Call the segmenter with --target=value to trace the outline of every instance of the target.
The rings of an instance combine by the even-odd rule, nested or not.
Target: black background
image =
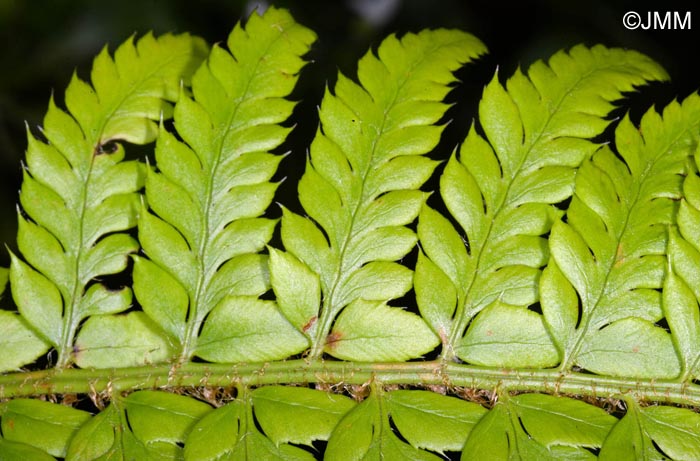
[[[295,18],[320,36],[309,57],[315,61],[305,68],[293,98],[301,101],[294,116],[296,129],[284,147],[293,151],[281,165],[280,177],[288,176],[277,200],[286,204],[294,200],[296,183],[303,168],[305,153],[317,126],[316,107],[320,102],[324,86],[332,84],[338,71],[354,76],[356,60],[389,33],[401,33],[439,27],[459,28],[474,34],[488,46],[489,54],[458,73],[462,83],[449,98],[460,104],[448,113],[452,121],[444,142],[448,154],[466,133],[468,125],[475,116],[480,92],[498,67],[502,80],[520,66],[525,70],[535,59],[546,59],[557,51],[581,43],[590,46],[598,44],[638,50],[658,61],[670,74],[671,82],[649,86],[624,104],[636,117],[653,104],[660,108],[674,98],[681,99],[700,88],[700,9],[691,2],[610,1],[592,0],[573,2],[550,0],[511,3],[483,0],[394,0],[394,8],[381,22],[375,17],[364,17],[346,1],[301,0],[281,1],[272,4],[290,9]],[[53,91],[59,102],[74,70],[86,79],[93,58],[106,43],[112,49],[133,34],[176,32],[188,32],[204,37],[209,43],[224,42],[234,24],[248,13],[255,2],[214,0],[192,1],[137,0],[122,1],[52,0],[0,0],[0,241],[15,249],[16,209],[22,159],[26,145],[25,123],[34,131],[40,124]],[[623,13],[633,10],[645,17],[648,11],[691,13],[691,30],[627,30],[622,23]],[[8,265],[7,253],[0,253],[0,265]]]

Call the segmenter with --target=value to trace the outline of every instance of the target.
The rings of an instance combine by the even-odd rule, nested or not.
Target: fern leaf
[[[558,221],[552,228],[550,239],[552,259],[542,278],[542,305],[544,316],[562,356],[561,369],[568,370],[575,365],[591,371],[615,376],[671,378],[678,375],[680,366],[671,338],[662,327],[655,325],[664,315],[660,290],[664,283],[668,237],[667,227],[674,222],[687,162],[695,147],[700,113],[700,98],[692,95],[681,104],[671,103],[663,112],[663,118],[652,109],[643,116],[639,132],[626,116],[616,129],[616,144],[621,160],[608,148],[603,148],[583,164],[577,173],[576,192],[567,213],[567,222]]]
[[[369,52],[358,63],[358,84],[340,74],[333,94],[327,90],[320,110],[321,127],[312,143],[305,173],[299,182],[299,197],[308,219],[284,209],[281,228],[282,241],[290,256],[277,256],[271,260],[271,282],[280,306],[285,314],[311,342],[311,357],[317,358],[324,352],[344,358],[364,360],[383,349],[382,358],[388,360],[401,360],[428,352],[436,345],[436,339],[417,317],[379,304],[402,296],[411,288],[412,272],[394,261],[403,257],[415,246],[416,236],[405,226],[414,220],[426,196],[419,188],[432,173],[435,162],[423,156],[436,146],[443,128],[435,125],[448,107],[442,101],[454,79],[451,71],[484,51],[484,46],[471,35],[458,31],[436,30],[406,35],[401,39],[391,36],[378,47],[377,56]],[[362,341],[344,343],[341,350],[332,338],[355,336],[363,327],[346,325],[354,331],[331,327],[338,314],[349,305],[354,306],[344,319],[360,320],[365,307],[372,311],[373,331],[395,331],[390,334],[370,335]],[[391,336],[395,339],[398,333],[404,346],[415,340],[418,347],[394,349],[381,344]],[[392,322],[399,319],[411,324],[410,333],[394,329]],[[370,302],[363,307],[353,303],[361,299]],[[304,280],[294,289],[297,279]]]
[[[598,448],[602,446],[608,434],[618,420],[612,416],[607,414],[603,409],[565,397],[536,394],[524,394],[499,401],[476,425],[470,433],[463,450],[461,460],[478,460],[486,458],[496,460],[519,459],[535,460],[586,459],[597,459],[585,448]]]
[[[326,351],[341,359],[363,361],[403,361],[418,356],[434,348],[436,344],[428,326],[419,317],[400,309],[392,308],[381,302],[359,299],[347,305],[336,319],[333,331],[327,340]],[[379,279],[385,285],[391,282]]]
[[[695,166],[685,179],[683,185],[684,198],[680,202],[677,217],[677,228],[671,228],[667,249],[669,262],[663,288],[662,297],[664,314],[672,334],[681,365],[681,381],[686,382],[700,375],[700,280],[698,269],[700,265],[700,178],[697,174],[697,164],[699,159],[700,143],[695,146]]]
[[[285,99],[292,90],[304,62],[301,58],[315,38],[313,32],[296,23],[286,10],[268,8],[263,16],[253,13],[244,28],[239,23],[228,38],[229,52],[217,45],[192,79],[193,98],[182,96],[173,110],[177,136],[162,129],[156,144],[156,169],[149,171],[146,182],[146,195],[150,210],[144,210],[139,225],[139,238],[146,257],[135,257],[134,292],[147,315],[162,328],[178,357],[184,361],[195,355],[210,361],[270,360],[283,358],[307,348],[307,341],[287,321],[274,303],[255,299],[269,288],[266,257],[259,254],[272,236],[276,221],[261,217],[272,200],[277,185],[270,182],[282,157],[267,152],[283,142],[290,129],[278,125],[291,115],[294,103]]]
[[[301,444],[309,446],[316,440],[322,440],[327,441],[340,419],[357,404],[346,396],[300,387],[266,386],[254,390],[252,394],[255,416],[264,432],[275,444],[290,443]]]
[[[418,260],[415,278],[416,298],[422,314],[442,340],[444,358],[455,357],[476,364],[494,366],[553,366],[559,359],[540,316],[523,311],[538,301],[538,280],[549,255],[545,235],[562,213],[552,205],[568,198],[573,190],[576,167],[596,150],[596,145],[587,139],[602,132],[608,123],[604,118],[612,108],[611,101],[647,80],[666,78],[663,69],[639,53],[597,46],[590,49],[578,45],[569,51],[555,54],[547,65],[542,62],[533,63],[526,76],[518,70],[503,87],[496,75],[486,88],[479,106],[479,118],[485,137],[472,127],[459,152],[451,157],[440,178],[440,192],[447,209],[459,226],[458,230],[445,218],[425,205],[419,218],[418,233],[423,253]],[[517,325],[532,341],[518,339],[507,325]],[[490,325],[504,325],[497,332]]]
[[[627,411],[625,415],[611,430],[603,445],[598,458],[602,461],[652,459],[694,459],[700,451],[700,438],[698,431],[700,424],[700,416],[691,410],[668,406],[656,406],[642,407],[636,402],[632,400],[627,400]]]
[[[151,460],[169,460],[182,459],[184,450],[181,448],[195,423],[211,412],[212,408],[208,405],[195,399],[170,393],[153,391],[139,391],[131,394],[125,398],[114,398],[108,407],[82,425],[72,438],[68,447],[66,460],[138,459]]]
[[[120,315],[104,315],[91,317],[84,323],[75,343],[74,359],[77,364],[84,368],[111,368],[124,366],[128,364],[148,364],[160,362],[169,358],[174,354],[172,346],[162,334],[156,325],[142,312],[135,311]]]
[[[447,451],[460,451],[469,433],[487,411],[480,405],[426,391],[414,390],[402,390],[387,392],[374,389],[368,398],[348,410],[335,427],[330,437],[325,455],[325,459],[373,459],[382,457],[388,459],[438,459],[432,452],[443,454]],[[393,422],[395,429],[390,426]]]
[[[88,412],[61,405],[30,399],[18,399],[6,402],[0,410],[2,417],[2,432],[4,440],[25,444],[41,450],[53,456],[61,458],[65,457],[68,444],[75,433],[91,416]],[[40,420],[36,415],[41,415]],[[38,438],[37,434],[42,434]]]
[[[184,457],[185,461],[213,461],[223,459],[263,460],[268,459],[291,461],[308,461],[316,459],[310,453],[298,447],[284,443],[275,443],[260,432],[257,426],[253,412],[253,397],[248,393],[224,406],[212,411],[194,425],[191,430],[185,444]]]
[[[446,451],[461,451],[466,439],[473,428],[483,416],[487,413],[486,409],[477,404],[427,391],[417,390],[399,390],[385,393],[390,415],[399,432],[413,447],[432,451],[442,454]]]
[[[46,352],[50,346],[48,342],[36,333],[19,314],[2,310],[0,310],[0,341],[3,349],[3,353],[0,357],[0,370],[6,371],[19,369],[22,366],[33,361],[42,354]]]
[[[346,414],[336,427],[328,442],[324,458],[339,461],[361,459],[403,459],[436,461],[442,459],[427,451],[419,449],[401,441],[391,428],[389,420],[389,415],[385,408],[386,403],[383,395],[377,391],[373,391],[367,398]]]
[[[48,350],[50,344],[35,332],[19,314],[0,309],[0,343],[4,352],[0,357],[0,371],[13,370],[18,369],[23,365],[31,362]],[[9,277],[9,270],[5,268],[0,267],[0,296],[4,293]]]
[[[25,444],[6,440],[0,437],[0,455],[4,459],[21,460],[48,461],[56,461],[56,458],[48,454],[44,451]]]
[[[81,321],[91,315],[123,311],[129,307],[131,299],[130,289],[109,290],[99,283],[90,284],[100,276],[122,272],[126,267],[128,254],[138,250],[138,242],[122,232],[135,225],[139,196],[136,192],[143,186],[142,167],[137,161],[124,161],[125,152],[122,146],[112,142],[123,140],[139,143],[152,141],[157,130],[155,120],[169,114],[181,81],[188,79],[205,46],[201,40],[186,35],[154,37],[148,34],[135,43],[130,39],[118,48],[113,60],[105,48],[94,61],[91,77],[93,87],[74,75],[66,91],[65,100],[69,112],[63,112],[51,99],[42,132],[45,142],[28,133],[27,162],[20,197],[22,211],[19,215],[18,247],[24,259],[13,254],[10,275],[13,297],[23,318],[40,338],[57,350],[59,368],[71,364],[74,337]],[[35,340],[32,349],[39,350]]]

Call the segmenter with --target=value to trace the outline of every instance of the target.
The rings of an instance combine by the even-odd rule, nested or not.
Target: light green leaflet
[[[646,80],[666,78],[658,65],[638,53],[599,46],[589,49],[577,45],[569,53],[559,52],[546,64],[540,61],[530,67],[527,76],[518,71],[503,86],[496,75],[486,87],[479,108],[479,121],[485,137],[472,127],[459,152],[451,157],[440,178],[440,195],[460,229],[456,230],[443,216],[426,206],[419,217],[418,234],[422,250],[416,268],[416,298],[422,314],[442,340],[444,358],[456,356],[470,363],[507,367],[556,365],[559,357],[540,316],[526,309],[539,301],[538,284],[541,271],[549,256],[547,240],[543,237],[562,213],[553,204],[566,200],[573,191],[576,168],[595,151],[596,145],[587,139],[602,132],[608,123],[604,118],[613,107],[610,102]]]
[[[616,129],[616,146],[621,159],[605,146],[579,168],[576,180],[576,192],[567,212],[567,223],[560,221],[553,226],[549,241],[553,258],[542,277],[542,307],[545,319],[562,356],[561,370],[569,370],[575,365],[600,374],[632,377],[675,378],[680,372],[680,365],[671,336],[661,327],[655,325],[664,315],[660,290],[664,284],[668,226],[673,223],[682,189],[682,176],[698,138],[700,98],[691,95],[682,105],[675,102],[666,107],[662,116],[650,109],[642,119],[640,131],[625,117]],[[689,364],[688,337],[680,333],[679,340],[685,344],[685,369]],[[669,316],[669,325],[678,326],[679,318]],[[675,303],[667,304],[667,311],[675,309]]]
[[[412,286],[412,271],[396,262],[414,248],[417,236],[405,226],[414,221],[427,195],[419,189],[432,173],[436,163],[425,157],[438,143],[443,127],[435,125],[448,107],[443,100],[455,79],[451,71],[485,51],[485,47],[471,35],[458,31],[441,29],[406,35],[400,39],[391,35],[373,52],[367,53],[358,64],[358,84],[340,73],[334,91],[327,90],[320,108],[321,127],[311,145],[306,171],[299,183],[299,198],[308,218],[284,209],[281,227],[282,240],[288,254],[271,250],[271,283],[280,307],[296,328],[309,339],[312,358],[318,358],[325,352],[339,358],[354,360],[372,360],[378,353],[382,360],[404,360],[429,352],[438,344],[438,339],[417,316],[384,304],[406,294]]]
[[[143,210],[139,224],[139,238],[147,259],[135,257],[134,291],[146,314],[160,326],[173,346],[174,355],[188,361],[195,355],[210,361],[226,362],[281,359],[305,349],[306,339],[290,325],[273,302],[257,300],[269,287],[266,258],[258,253],[271,238],[275,221],[261,217],[272,200],[277,185],[270,182],[282,157],[267,152],[283,143],[290,129],[280,126],[291,114],[294,103],[285,99],[293,89],[299,72],[304,63],[301,58],[315,38],[314,33],[295,22],[287,11],[269,8],[263,16],[252,14],[245,27],[237,24],[227,42],[230,52],[216,45],[206,62],[195,73],[192,83],[193,99],[183,95],[175,106],[174,119],[178,137],[162,129],[156,145],[156,168],[149,171],[146,183],[146,196],[150,210]]]
[[[125,152],[118,140],[142,144],[153,140],[157,132],[156,120],[169,116],[181,82],[189,79],[207,46],[201,40],[188,35],[155,37],[147,35],[134,43],[131,38],[117,49],[113,60],[105,48],[94,61],[91,77],[92,87],[74,75],[65,93],[66,113],[51,100],[42,130],[46,142],[28,133],[27,161],[20,197],[18,245],[22,257],[13,254],[10,275],[13,297],[24,322],[19,322],[3,311],[3,318],[10,323],[10,334],[0,338],[5,353],[19,356],[23,360],[35,358],[51,346],[58,352],[57,365],[62,368],[82,358],[74,355],[74,338],[80,323],[90,315],[89,325],[102,315],[126,310],[131,304],[132,297],[130,288],[109,289],[95,280],[102,276],[122,272],[127,266],[128,254],[138,250],[139,242],[122,232],[136,225],[136,214],[140,199],[137,192],[143,185],[142,163],[124,160]],[[19,365],[13,360],[3,360],[0,369],[14,368]],[[98,346],[88,341],[82,343],[77,352]]]

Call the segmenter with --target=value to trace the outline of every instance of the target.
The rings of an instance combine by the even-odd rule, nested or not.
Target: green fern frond
[[[464,446],[462,460],[503,459],[542,460],[581,459],[596,459],[586,448],[600,448],[617,420],[602,409],[585,403],[564,397],[535,394],[524,394],[499,401],[473,428]]]
[[[363,459],[380,459],[384,453],[390,452],[399,459],[426,460],[435,461],[441,459],[435,455],[419,449],[404,442],[394,433],[390,425],[389,414],[385,397],[379,390],[373,389],[372,393],[358,405],[346,414],[344,418],[339,422],[328,443],[325,455],[328,459],[344,460]]]
[[[298,444],[306,441],[298,441],[292,433],[299,433],[306,439],[310,427],[321,428],[322,433],[331,431],[340,414],[354,405],[349,399],[341,396],[333,396],[329,399],[325,394],[307,389],[297,389],[263,388],[247,393],[228,404],[215,410],[199,421],[191,430],[185,445],[184,457],[185,461],[213,461],[221,459],[272,459],[292,461],[310,461],[316,459],[311,453],[285,442],[295,440]],[[279,419],[282,414],[289,417],[293,414],[299,425],[293,428],[286,420]],[[293,411],[278,406],[284,400],[295,405]],[[266,402],[272,407],[259,403],[266,400],[264,394],[274,400]],[[268,412],[279,408],[283,413],[277,415]],[[264,435],[258,428],[257,421],[264,430]],[[309,419],[298,419],[302,414]],[[326,421],[318,420],[325,417]],[[281,420],[286,424],[280,425]]]
[[[479,106],[479,119],[485,138],[472,127],[458,154],[451,157],[440,179],[441,198],[459,227],[458,231],[439,213],[425,205],[419,218],[418,233],[422,250],[416,267],[415,286],[417,301],[422,314],[442,340],[444,358],[457,357],[471,363],[494,366],[553,366],[560,359],[539,314],[526,308],[538,302],[538,280],[549,255],[545,234],[562,213],[552,205],[565,200],[572,194],[577,166],[595,151],[596,145],[587,139],[602,132],[609,122],[603,119],[614,106],[609,102],[648,80],[666,78],[665,72],[658,65],[639,53],[597,46],[590,49],[579,46],[554,55],[547,65],[539,61],[530,67],[527,77],[518,70],[503,87],[496,75],[486,88]]]
[[[634,461],[642,459],[671,459],[675,460],[694,459],[700,451],[700,436],[698,432],[700,425],[700,416],[692,410],[668,406],[641,406],[632,399],[626,399],[627,411],[625,415],[612,429],[608,435],[600,451],[598,459],[602,461]]]
[[[252,395],[252,401],[254,405],[255,418],[266,435],[276,444],[291,443],[311,446],[313,441],[320,440],[327,441],[340,419],[349,411],[356,406],[356,402],[346,396],[300,387],[266,386],[253,390]]]
[[[183,459],[183,450],[182,446],[195,423],[211,412],[212,408],[206,403],[184,396],[164,392],[150,391],[139,391],[124,397],[114,397],[108,407],[82,425],[71,437],[66,456],[67,460],[123,459],[154,460],[170,460]]]
[[[177,136],[162,129],[157,141],[155,169],[149,171],[146,182],[146,196],[150,210],[142,212],[139,224],[139,238],[147,259],[136,255],[134,270],[134,292],[144,311],[165,333],[176,355],[183,361],[196,355],[210,361],[270,360],[284,358],[305,349],[306,341],[282,316],[274,303],[256,299],[269,288],[266,257],[258,253],[271,238],[276,221],[260,217],[272,201],[276,186],[270,181],[282,156],[267,153],[283,142],[290,129],[280,126],[291,114],[294,103],[284,98],[292,91],[304,62],[301,58],[315,39],[314,33],[295,22],[286,10],[270,8],[262,15],[252,14],[245,26],[237,25],[227,39],[230,52],[217,45],[192,79],[193,100],[183,94],[174,109],[174,119]]]
[[[202,41],[185,36],[128,40],[111,58],[105,49],[95,61],[90,85],[74,77],[66,93],[67,112],[50,101],[42,138],[30,134],[25,177],[20,197],[18,247],[9,269],[0,268],[0,296],[9,277],[15,305],[0,307],[0,460],[163,460],[464,459],[581,460],[696,459],[700,444],[700,95],[669,104],[660,114],[650,109],[636,127],[627,115],[608,132],[614,99],[648,80],[666,78],[659,66],[637,52],[578,46],[501,83],[497,74],[484,90],[477,121],[440,173],[440,197],[421,190],[439,162],[426,156],[439,142],[454,70],[485,50],[472,35],[443,29],[390,38],[360,60],[357,83],[341,74],[334,89],[327,89],[319,112],[320,121],[297,192],[306,217],[282,207],[280,250],[270,245],[277,221],[265,215],[278,186],[271,181],[283,156],[273,153],[285,142],[294,102],[288,100],[315,35],[282,10],[271,8],[234,27],[225,46],[215,46],[201,65]],[[156,140],[154,165],[128,161],[120,141],[147,142]],[[411,296],[413,287],[420,315],[395,306]],[[133,277],[134,305],[130,286],[117,288],[112,275]],[[39,368],[36,359],[50,349],[48,361],[58,358],[58,367]],[[436,211],[425,202],[441,198],[447,212]],[[441,357],[421,360],[442,343]],[[615,143],[602,143],[611,132]]]
[[[698,165],[700,160],[700,144],[696,138],[694,158],[690,171],[683,183],[683,198],[680,202],[676,218],[677,228],[671,227],[667,252],[670,265],[667,269],[662,295],[664,314],[672,334],[681,365],[681,382],[687,382],[697,378],[700,374],[700,279],[700,205],[700,178],[697,174]],[[696,95],[691,98],[697,99]]]
[[[325,455],[326,459],[340,460],[361,459],[377,459],[390,453],[398,459],[436,460],[443,459],[434,454],[461,450],[468,436],[475,426],[488,412],[478,404],[422,390],[402,390],[387,392],[373,387],[369,396],[345,414],[336,426],[329,440]],[[402,441],[396,434],[401,434]]]
[[[0,344],[7,352],[0,355],[0,370],[10,370],[17,369],[23,365],[32,361],[48,349],[49,344],[33,331],[22,318],[19,314],[4,310],[0,310],[0,340]],[[0,295],[3,294],[9,279],[9,270],[5,268],[0,268]]]
[[[54,457],[65,458],[68,445],[73,436],[91,417],[90,413],[67,406],[54,404],[34,399],[17,399],[3,404],[0,409],[2,437],[0,442],[20,444],[36,449],[37,453],[27,454],[23,457],[9,458],[5,447],[0,448],[5,459],[39,460],[44,459],[41,455],[51,455],[50,460]],[[37,415],[42,415],[38,419]],[[37,434],[42,434],[38,438]]]
[[[651,109],[643,116],[639,131],[626,116],[616,129],[615,142],[620,158],[607,147],[602,148],[578,170],[576,181],[576,190],[565,219],[554,224],[549,240],[552,258],[542,278],[542,309],[550,332],[562,355],[561,370],[569,370],[574,366],[613,376],[673,378],[680,373],[680,364],[670,335],[661,327],[654,324],[664,317],[660,290],[664,284],[669,225],[674,224],[678,201],[682,195],[682,176],[686,174],[688,160],[696,147],[700,122],[700,98],[693,95],[680,104],[674,102],[664,109],[663,117]]]
[[[301,217],[285,209],[282,220],[282,240],[288,253],[271,252],[271,282],[281,309],[299,331],[304,332],[311,344],[311,357],[318,358],[324,351],[343,359],[372,360],[380,350],[384,360],[402,360],[428,352],[436,345],[436,339],[417,316],[384,305],[386,301],[401,297],[411,288],[412,271],[394,261],[405,256],[415,245],[416,237],[405,225],[413,221],[426,197],[418,188],[429,178],[436,163],[423,156],[437,145],[443,128],[436,125],[448,107],[443,101],[457,67],[484,52],[484,46],[471,35],[458,31],[436,30],[386,39],[379,47],[376,56],[370,51],[358,63],[358,84],[340,74],[333,94],[327,90],[320,109],[321,127],[312,143],[305,173],[299,182],[299,198],[309,218]],[[383,346],[390,329],[393,347]],[[330,332],[336,316],[339,320]]]
[[[95,59],[91,75],[91,86],[74,75],[66,91],[65,100],[68,112],[61,110],[51,99],[42,130],[45,142],[28,133],[27,161],[20,196],[22,211],[18,214],[19,226],[17,243],[23,259],[13,253],[10,274],[13,297],[22,316],[32,330],[22,332],[25,342],[10,341],[10,355],[18,351],[25,362],[29,356],[39,356],[50,344],[58,353],[57,366],[66,367],[74,360],[74,337],[80,323],[89,316],[124,311],[131,303],[131,290],[127,287],[112,291],[94,281],[101,276],[120,272],[127,267],[128,254],[138,250],[138,242],[122,232],[134,226],[140,197],[137,192],[143,185],[142,165],[135,161],[124,161],[125,152],[122,146],[112,142],[123,140],[135,143],[145,143],[153,140],[157,131],[155,120],[168,116],[182,81],[189,78],[206,46],[201,40],[188,35],[155,37],[147,35],[135,43],[130,39],[120,46],[112,60],[106,48]]]

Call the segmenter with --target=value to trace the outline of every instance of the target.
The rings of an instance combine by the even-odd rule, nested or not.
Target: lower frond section
[[[319,378],[315,384],[279,385],[245,385],[233,378],[228,386],[172,386],[171,391],[141,390],[130,393],[111,389],[107,403],[93,392],[70,400],[65,393],[63,404],[20,398],[0,403],[0,459],[56,460],[139,459],[230,460],[247,459],[284,460],[407,459],[433,460],[446,459],[533,460],[554,459],[635,459],[665,457],[673,459],[691,459],[700,449],[700,414],[674,405],[644,405],[631,396],[589,398],[533,392],[521,392],[496,385],[490,392],[462,386],[426,386],[387,384],[375,378],[357,385],[350,373],[346,384],[324,385]],[[283,372],[259,363],[258,375]],[[391,377],[376,363],[372,375]],[[173,369],[169,380],[178,380]]]

